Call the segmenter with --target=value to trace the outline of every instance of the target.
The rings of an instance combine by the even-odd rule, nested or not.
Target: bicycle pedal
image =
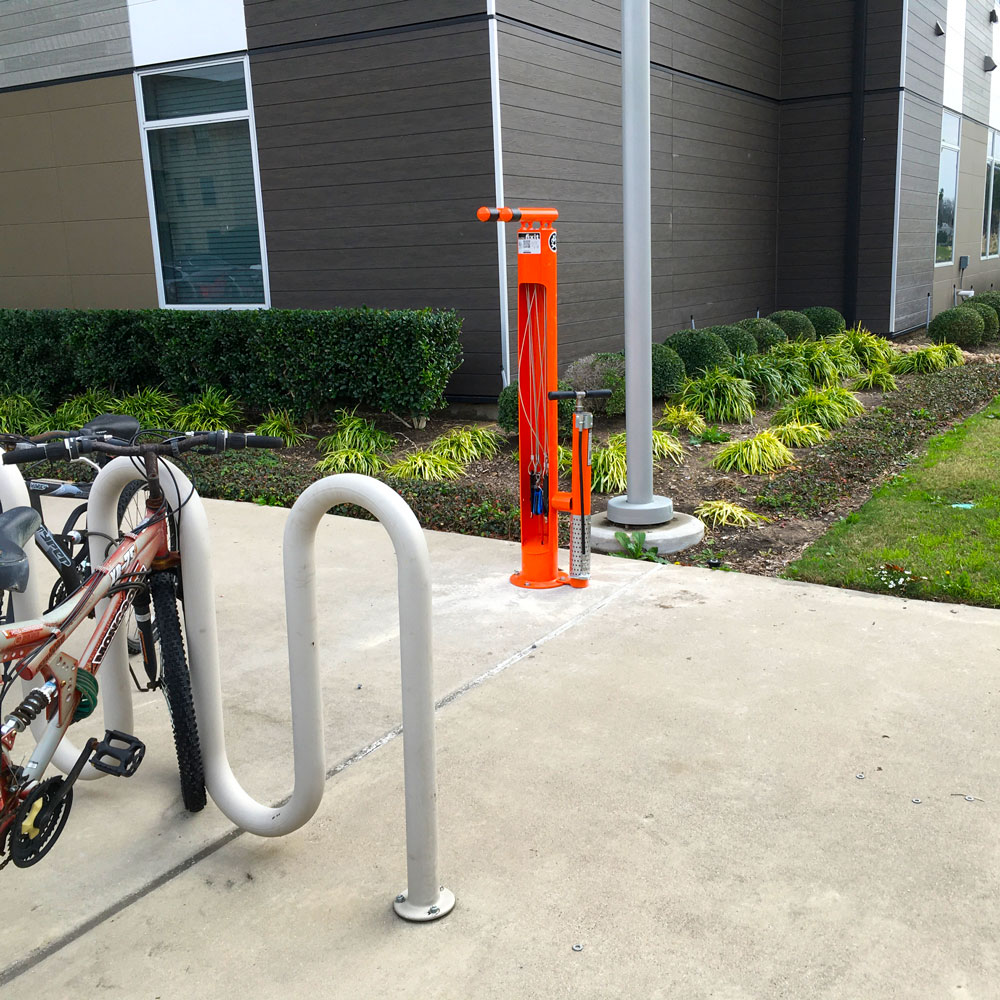
[[[107,730],[104,739],[95,746],[90,762],[95,769],[115,776],[130,777],[136,772],[145,754],[145,744],[133,736],[115,730]]]

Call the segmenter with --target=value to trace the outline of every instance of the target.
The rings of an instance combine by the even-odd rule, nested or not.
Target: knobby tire
[[[156,572],[150,576],[150,591],[159,633],[159,644],[163,686],[170,714],[178,763],[182,796],[185,808],[191,812],[200,811],[206,804],[206,795],[203,763],[189,676],[177,608],[175,581],[169,572]]]

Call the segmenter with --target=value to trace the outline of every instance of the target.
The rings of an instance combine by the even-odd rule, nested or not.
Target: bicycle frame
[[[0,835],[13,818],[16,801],[29,783],[40,780],[77,709],[77,677],[80,670],[96,675],[134,597],[135,589],[123,585],[140,578],[156,565],[160,569],[169,565],[167,507],[148,504],[145,518],[133,532],[127,533],[75,594],[43,616],[0,627],[0,659],[14,662],[14,671],[24,680],[43,679],[38,686],[47,701],[47,726],[15,783],[11,756],[18,728],[4,726],[0,740]],[[66,641],[106,597],[108,601],[78,659],[62,651]]]

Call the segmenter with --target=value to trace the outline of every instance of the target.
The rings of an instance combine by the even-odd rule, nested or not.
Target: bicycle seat
[[[107,434],[119,439],[130,442],[140,430],[140,422],[132,416],[119,414],[102,414],[83,425],[79,430],[84,433],[96,436]]]
[[[40,515],[30,507],[19,506],[0,513],[0,590],[23,592],[27,584],[29,576],[28,558],[23,547],[41,525],[42,521]]]

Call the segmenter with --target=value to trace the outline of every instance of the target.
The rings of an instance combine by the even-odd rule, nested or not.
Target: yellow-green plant
[[[770,523],[771,519],[732,502],[720,499],[716,500],[705,501],[696,508],[694,512],[697,517],[713,527],[725,526],[744,527],[750,527],[765,523]]]
[[[305,432],[288,410],[270,410],[263,415],[261,423],[256,427],[256,434],[281,438],[287,447],[293,447],[313,438],[313,436]]]
[[[458,480],[466,471],[462,464],[449,457],[425,450],[408,453],[384,470],[387,476],[402,479],[416,479],[426,481]]]
[[[91,389],[62,403],[53,414],[54,429],[77,429],[95,417],[108,412],[113,408],[115,400],[110,392],[100,389]]]
[[[592,451],[592,491],[599,493],[621,493],[627,489],[627,465],[624,441]]]
[[[476,460],[493,458],[499,452],[501,436],[498,431],[485,427],[463,426],[440,436],[432,442],[429,450],[436,454],[451,458],[463,465]]]
[[[809,447],[819,443],[830,437],[830,432],[818,423],[808,423],[791,422],[772,426],[769,430],[784,444],[791,448]]]
[[[843,332],[830,337],[822,342],[831,360],[837,368],[841,378],[853,378],[860,373],[862,366],[850,343]]]
[[[661,417],[658,421],[656,427],[670,431],[679,429],[688,431],[694,434],[700,434],[705,430],[707,425],[702,415],[683,405],[676,405],[666,404],[663,409]]]
[[[20,434],[37,433],[35,427],[46,419],[46,412],[41,406],[36,396],[22,393],[13,393],[0,397],[0,433],[11,434]]]
[[[723,471],[737,470],[749,474],[765,474],[773,472],[792,463],[793,456],[788,447],[779,440],[771,430],[762,431],[750,438],[733,442],[720,450],[712,461],[713,466]]]
[[[225,393],[221,388],[209,386],[198,397],[176,410],[172,420],[177,429],[184,431],[211,431],[232,429],[241,420],[241,406],[236,398]]]
[[[935,346],[946,360],[948,366],[959,366],[965,363],[963,351],[958,345],[948,342],[943,342]]]
[[[785,383],[781,373],[772,356],[763,354],[738,354],[728,366],[728,370],[734,375],[747,380],[753,388],[756,400],[765,405],[775,403],[787,394]]]
[[[886,339],[876,336],[859,324],[840,335],[841,342],[854,354],[863,368],[870,369],[874,363],[888,364],[899,354]]]
[[[147,387],[113,400],[113,412],[131,415],[138,420],[143,428],[170,428],[173,423],[173,417],[179,405],[177,398],[170,393],[158,387]]]
[[[879,362],[873,364],[869,370],[861,373],[852,381],[851,386],[852,391],[874,391],[889,392],[897,389],[897,381],[885,363]]]
[[[387,432],[377,429],[373,421],[357,415],[356,411],[340,409],[334,414],[335,432],[322,438],[318,443],[318,449],[322,451],[349,449],[378,454],[386,454],[396,446],[396,439]]]
[[[654,459],[669,459],[676,464],[681,464],[684,458],[685,450],[679,440],[671,434],[663,430],[653,429],[652,434],[652,455]],[[626,448],[626,431],[609,436],[608,445],[614,447]]]
[[[717,366],[708,369],[701,377],[688,380],[680,392],[680,402],[712,421],[748,423],[753,417],[755,397],[751,384],[745,379],[735,376],[726,370]]]
[[[386,459],[381,454],[348,448],[340,448],[327,451],[319,461],[314,466],[316,470],[327,474],[348,473],[356,473],[373,477],[386,468]]]
[[[906,353],[899,354],[889,365],[889,370],[894,374],[928,373],[941,371],[948,366],[948,358],[942,354],[937,346],[933,346]]]
[[[810,390],[791,400],[776,411],[772,419],[772,424],[799,423],[817,423],[829,430],[837,429],[845,424],[849,418],[863,411],[863,404],[847,390],[837,386],[821,390],[817,389]]]
[[[833,386],[839,383],[840,372],[825,341],[815,341],[798,344],[801,349],[801,355],[808,368],[810,379],[814,385],[821,387]]]

